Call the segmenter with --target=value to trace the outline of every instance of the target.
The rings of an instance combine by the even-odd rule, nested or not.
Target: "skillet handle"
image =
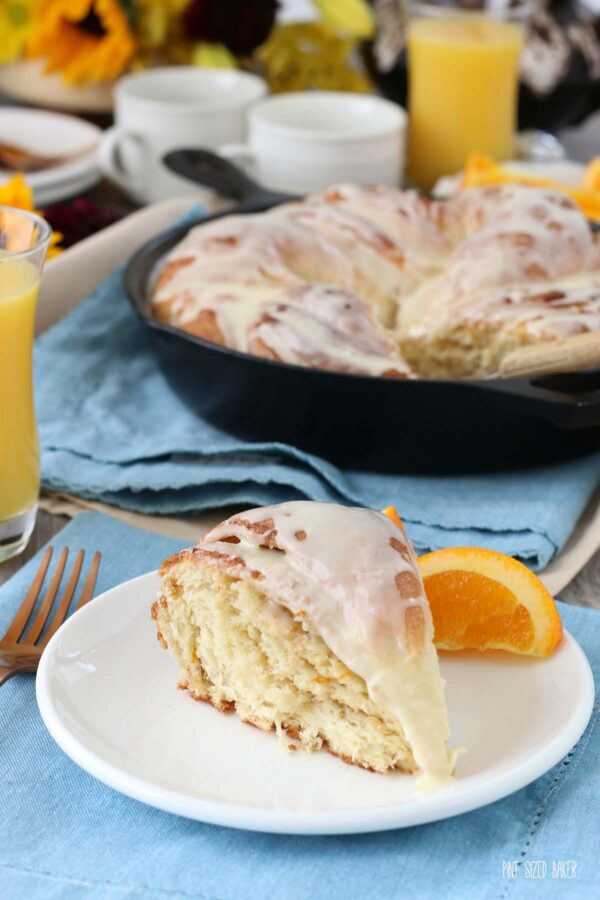
[[[180,176],[214,190],[221,195],[242,203],[247,203],[257,207],[267,207],[297,199],[294,195],[272,192],[256,183],[244,172],[228,160],[208,150],[196,148],[184,148],[166,153],[161,160],[167,167]]]
[[[493,379],[476,383],[480,387],[504,396],[513,408],[520,406],[523,411],[539,415],[563,429],[600,427],[600,369],[585,372],[548,375],[539,378]]]

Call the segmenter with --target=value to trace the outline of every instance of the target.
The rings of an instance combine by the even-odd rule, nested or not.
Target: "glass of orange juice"
[[[531,0],[517,0],[511,5],[503,0],[471,0],[466,7],[456,2],[416,1],[410,3],[407,37],[409,92],[409,143],[408,174],[411,182],[429,192],[439,177],[459,172],[471,151],[485,153],[498,160],[509,159],[514,153],[519,60],[523,44],[525,25],[532,10]]]
[[[52,230],[44,220],[33,214],[12,208],[0,206],[0,562],[21,552],[25,547],[35,523],[40,480],[39,451],[33,398],[32,357],[35,313],[41,272]]]

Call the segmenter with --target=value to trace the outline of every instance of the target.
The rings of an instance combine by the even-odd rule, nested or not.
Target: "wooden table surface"
[[[600,609],[600,549],[572,582],[562,592],[559,599],[572,604]],[[15,572],[48,541],[70,521],[66,517],[53,515],[39,510],[36,526],[29,544],[25,552],[21,555],[0,565],[0,586]]]

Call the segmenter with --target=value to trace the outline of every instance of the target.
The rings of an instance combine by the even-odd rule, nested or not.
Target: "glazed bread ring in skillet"
[[[151,307],[156,318],[211,342],[270,359],[330,370],[396,377],[461,377],[493,374],[505,354],[518,347],[600,329],[600,236],[594,235],[578,207],[564,195],[547,190],[510,185],[469,189],[445,201],[432,201],[413,192],[386,187],[340,186],[323,193],[258,214],[229,216],[193,228],[169,256],[156,285]]]

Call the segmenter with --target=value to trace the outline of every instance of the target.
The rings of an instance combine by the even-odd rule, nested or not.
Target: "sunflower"
[[[11,62],[20,56],[24,48],[31,24],[31,15],[33,0],[5,0],[0,5],[0,65]]]
[[[33,195],[33,190],[27,183],[23,175],[19,173],[14,175],[6,182],[0,186],[0,205],[11,207],[34,213],[41,216],[41,213],[34,208]],[[50,242],[47,254],[48,258],[55,256],[61,252],[61,248],[57,246],[62,241],[62,235],[58,232],[53,231],[51,235]]]
[[[94,82],[114,80],[124,71],[132,57],[135,49],[134,38],[123,6],[116,0],[38,0],[34,18],[33,29],[26,45],[29,57],[41,57],[47,60],[46,72],[60,71],[66,82],[79,85]]]

